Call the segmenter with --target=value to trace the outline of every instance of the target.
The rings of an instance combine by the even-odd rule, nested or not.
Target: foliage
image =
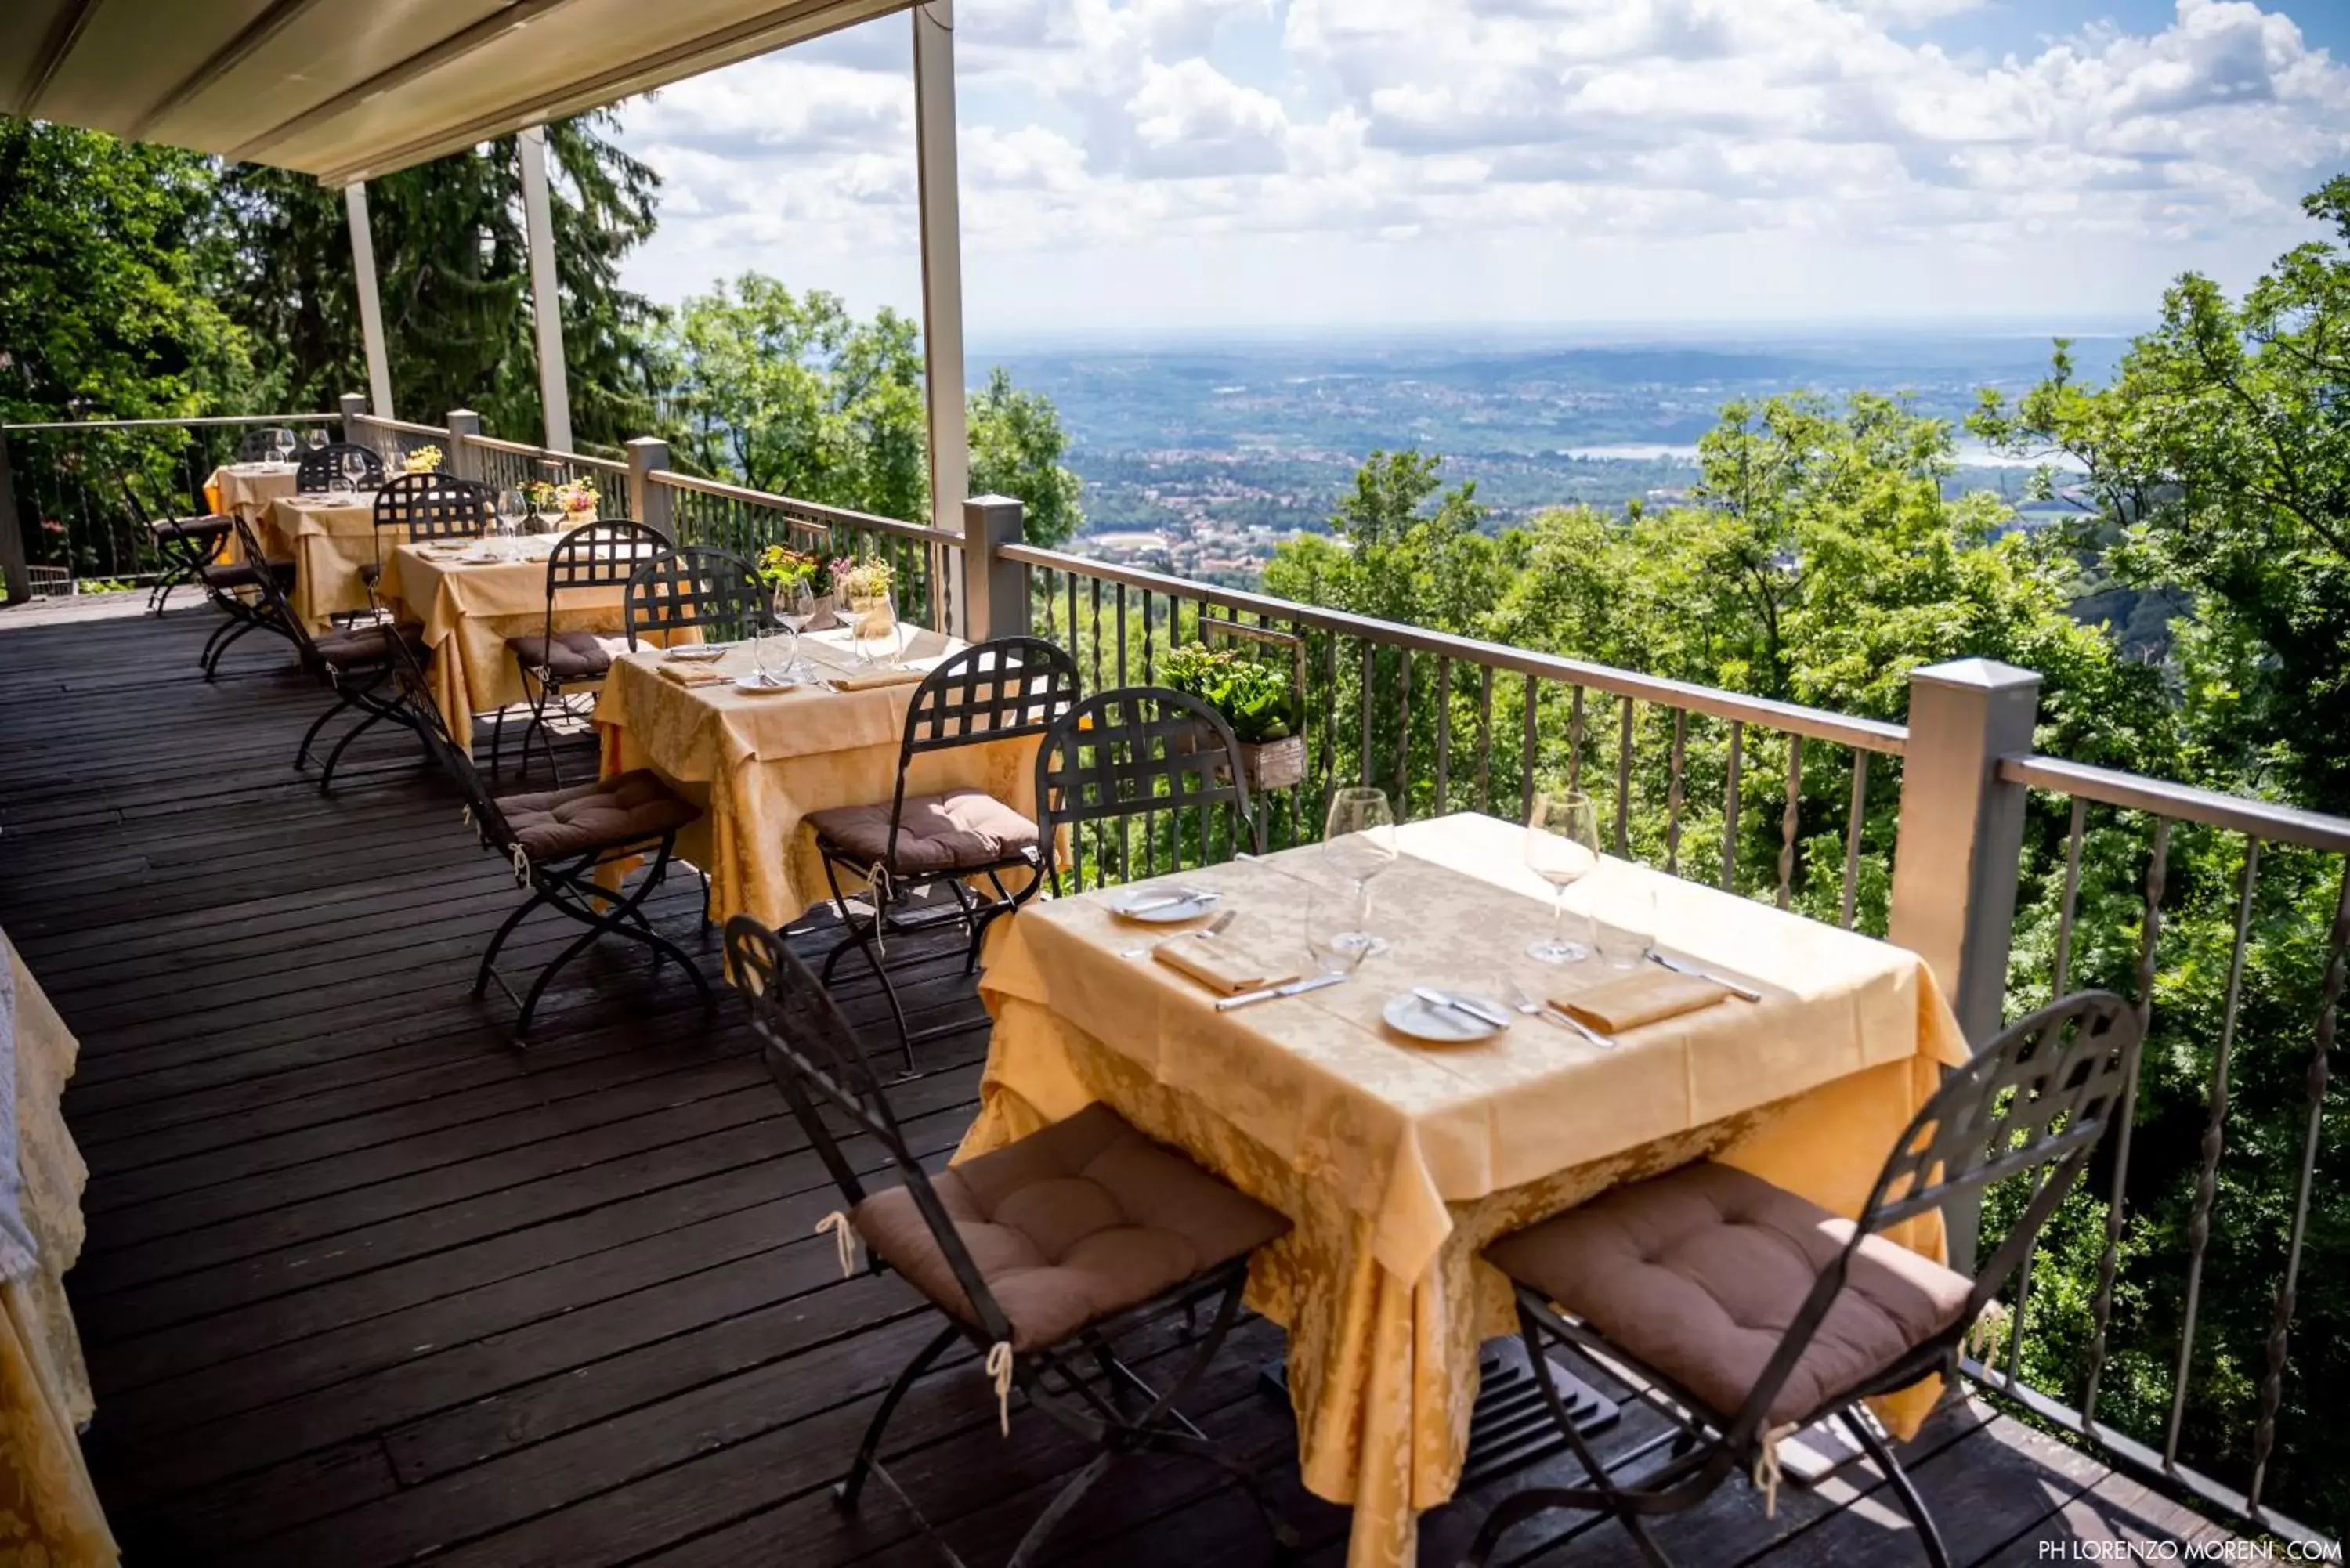
[[[820,564],[814,556],[800,552],[780,544],[772,544],[765,546],[756,557],[754,568],[759,580],[771,589],[789,588],[803,584],[813,585]]]
[[[1055,548],[1075,535],[1083,525],[1082,484],[1076,473],[1064,464],[1069,442],[1053,402],[1042,393],[1016,389],[1007,370],[998,366],[991,373],[985,386],[968,399],[969,484],[972,495],[1004,494],[1023,502],[1025,542]]]
[[[517,147],[510,136],[368,182],[369,218],[396,404],[407,417],[435,423],[452,409],[474,409],[494,434],[525,440],[543,432]],[[576,444],[612,448],[651,425],[651,379],[645,337],[658,316],[648,302],[618,286],[619,261],[653,232],[659,176],[605,139],[614,118],[599,109],[547,127],[550,202]],[[228,168],[220,189],[228,207],[231,278],[222,303],[251,333],[271,400],[303,408],[331,407],[337,395],[367,386],[343,194],[303,175],[252,164]]]
[[[844,600],[874,597],[890,593],[895,582],[895,571],[889,563],[877,556],[868,555],[861,557],[841,557],[831,562],[827,569],[835,596]]]
[[[1252,744],[1281,740],[1293,733],[1295,697],[1287,673],[1277,666],[1251,659],[1236,649],[1211,648],[1197,641],[1170,651],[1160,670],[1167,685],[1199,698],[1216,709],[1232,728],[1236,740]]]

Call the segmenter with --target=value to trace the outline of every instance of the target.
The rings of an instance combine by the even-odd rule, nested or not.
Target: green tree
[[[515,140],[508,137],[369,182],[369,213],[395,400],[402,416],[432,423],[450,408],[474,408],[491,433],[512,439],[541,440],[543,424]],[[646,338],[658,315],[645,299],[618,286],[619,261],[654,231],[659,175],[605,140],[612,116],[601,109],[547,127],[551,207],[575,441],[609,449],[652,425],[652,376]],[[331,407],[337,394],[366,386],[343,195],[290,171],[243,164],[227,170],[221,185],[231,213],[232,274],[221,304],[251,331],[262,371],[275,398],[302,408]]]
[[[972,393],[968,400],[969,484],[973,494],[999,493],[1023,502],[1025,536],[1030,543],[1056,548],[1080,531],[1084,520],[1081,480],[1063,462],[1069,443],[1055,406],[1045,394],[1018,390],[1005,369],[993,368],[984,387]]]

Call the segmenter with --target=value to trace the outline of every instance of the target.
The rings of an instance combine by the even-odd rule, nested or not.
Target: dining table
[[[781,691],[744,683],[756,668],[754,649],[736,645],[708,664],[649,649],[617,659],[596,709],[604,777],[645,767],[704,808],[702,819],[681,833],[677,853],[709,874],[712,920],[746,913],[780,930],[830,896],[824,863],[802,821],[812,812],[890,801],[897,784],[906,720],[923,674],[967,645],[937,631],[905,627],[894,651],[878,661],[860,654],[846,628],[806,633],[798,641],[808,679]],[[910,796],[963,787],[981,789],[1035,821],[1034,763],[1040,738],[1031,735],[919,753],[910,759],[904,787]]]
[[[297,567],[289,601],[313,632],[328,628],[335,616],[366,612],[373,605],[360,574],[363,567],[379,564],[382,559],[377,535],[373,490],[286,494],[271,503],[263,518],[262,544],[273,558],[292,560]]]
[[[238,515],[250,524],[262,523],[274,503],[295,494],[298,464],[270,462],[239,462],[222,465],[214,470],[204,484],[205,500],[213,515]]]
[[[980,991],[994,1023],[978,1116],[955,1158],[994,1150],[1098,1101],[1293,1220],[1293,1231],[1253,1258],[1247,1301],[1287,1333],[1286,1369],[1305,1487],[1352,1510],[1352,1568],[1400,1568],[1416,1561],[1418,1514],[1450,1499],[1461,1475],[1483,1342],[1516,1332],[1510,1285],[1480,1254],[1495,1239],[1623,1184],[1706,1157],[1728,1162],[1845,1216],[1857,1215],[1891,1147],[1967,1046],[1929,968],[1911,951],[1613,857],[1564,895],[1572,919],[1651,937],[1655,952],[1709,971],[1760,1000],[1720,990],[1696,1010],[1592,1038],[1514,1004],[1560,1002],[1625,974],[1596,959],[1552,965],[1526,951],[1554,921],[1554,891],[1527,867],[1525,826],[1461,813],[1394,828],[1395,858],[1367,883],[1381,950],[1327,987],[1232,1010],[1157,948],[1170,931],[1120,917],[1114,906],[1163,887],[1210,896],[1202,907],[1234,917],[1212,940],[1244,973],[1307,974],[1306,911],[1319,888],[1347,897],[1355,864],[1314,846],[1030,905],[990,932]],[[1388,1018],[1420,986],[1468,992],[1508,1022],[1487,1039],[1433,1044],[1400,1033]],[[1929,1381],[1877,1403],[1896,1434],[1913,1434],[1939,1390]],[[1939,1215],[1930,1213],[1887,1234],[1938,1261],[1946,1250]]]

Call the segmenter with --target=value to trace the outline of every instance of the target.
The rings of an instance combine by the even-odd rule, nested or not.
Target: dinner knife
[[[1219,901],[1222,894],[1211,891],[1191,891],[1130,906],[1114,907],[1114,912],[1123,916],[1131,917],[1152,913],[1189,904],[1207,905]]]
[[[1417,986],[1411,989],[1413,995],[1429,1005],[1452,1011],[1494,1028],[1507,1028],[1509,1020],[1505,1014],[1500,1016],[1470,1000],[1428,987]]]
[[[1340,983],[1349,977],[1342,973],[1324,973],[1277,986],[1221,998],[1213,1004],[1217,1012],[1226,1012],[1266,1001],[1295,996]]]
[[[1676,972],[1705,980],[1721,987],[1732,994],[1751,1002],[1761,1003],[1763,1000],[1762,994],[1757,990],[1659,952],[1652,951],[1649,956],[1658,964]]]

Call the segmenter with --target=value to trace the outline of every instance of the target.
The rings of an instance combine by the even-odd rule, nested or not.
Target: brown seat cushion
[[[551,639],[536,634],[509,638],[506,645],[524,667],[534,670],[546,669],[559,681],[601,678],[610,670],[611,656],[595,632],[584,630],[556,631]]]
[[[210,587],[224,590],[261,586],[258,576],[250,561],[238,561],[207,565],[200,568],[200,575]],[[292,560],[273,560],[266,562],[272,574],[281,585],[290,586],[295,577],[296,565]]]
[[[1039,832],[1033,822],[983,791],[957,790],[936,795],[907,798],[903,803],[895,856],[888,853],[890,808],[888,803],[810,813],[806,819],[823,841],[859,863],[885,862],[900,874],[924,875],[984,867],[1037,847]]]
[[[1291,1222],[1139,1132],[1105,1104],[1097,1104],[1004,1147],[951,1167],[934,1179],[934,1187],[972,1260],[1014,1329],[1013,1345],[1022,1352],[1054,1345],[1088,1324],[1126,1311],[1286,1233]],[[942,1310],[976,1327],[979,1320],[910,1191],[902,1187],[870,1195],[851,1212],[851,1222],[868,1246]]]
[[[421,659],[423,653],[423,626],[411,622],[391,627],[374,625],[352,627],[316,638],[316,646],[322,659],[330,666],[342,669],[381,663],[390,656],[387,633],[398,635]]]
[[[668,788],[650,771],[639,770],[557,791],[501,797],[497,803],[526,855],[535,862],[567,858],[596,851],[619,848],[657,837],[693,821],[700,814],[698,808]]]
[[[156,520],[149,524],[150,533],[159,540],[170,537],[174,532],[197,539],[217,538],[231,532],[234,525],[232,518],[222,514],[171,520]]]
[[[1800,1197],[1725,1165],[1702,1160],[1650,1180],[1627,1185],[1492,1244],[1484,1256],[1513,1279],[1540,1293],[1725,1417],[1738,1412],[1823,1269],[1849,1241],[1854,1225]],[[1767,1412],[1773,1426],[1809,1416],[1957,1321],[1971,1289],[1970,1280],[1877,1235],[1864,1241],[1843,1289]]]

